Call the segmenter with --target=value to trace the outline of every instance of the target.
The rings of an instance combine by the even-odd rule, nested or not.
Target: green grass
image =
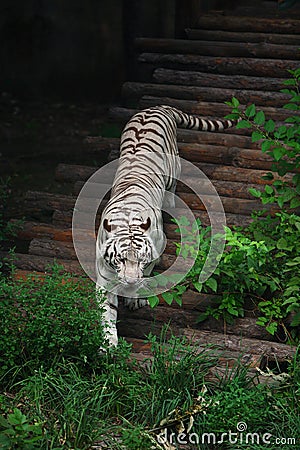
[[[97,353],[97,347],[103,343],[102,332],[88,327],[89,321],[99,320],[98,306],[93,303],[92,291],[86,290],[83,298],[81,283],[64,274],[56,267],[53,274],[40,283],[30,277],[27,282],[1,278],[0,291],[1,302],[0,318],[3,327],[1,331],[5,344],[0,347],[1,368],[0,373],[0,447],[5,450],[56,449],[90,449],[94,442],[105,442],[108,449],[148,450],[152,448],[165,449],[156,436],[172,435],[173,442],[177,443],[179,431],[185,433],[190,426],[190,437],[206,438],[201,445],[191,447],[187,445],[181,448],[226,449],[294,449],[299,447],[300,413],[300,382],[299,355],[290,363],[285,381],[269,386],[258,384],[238,362],[221,377],[213,379],[207,375],[217,363],[215,349],[209,346],[201,351],[184,340],[172,336],[167,338],[167,332],[163,332],[160,338],[150,336],[152,359],[141,366],[132,359],[130,345],[121,340],[118,348],[101,357]],[[222,444],[207,443],[206,433],[214,433],[215,438],[220,440],[222,433],[237,432],[237,423],[247,423],[247,432],[258,434],[260,438],[267,433],[272,434],[272,439],[296,438],[296,443],[272,444],[266,446],[261,443],[230,443],[228,436]],[[77,345],[70,345],[75,335]],[[71,306],[77,305],[73,313]],[[242,433],[239,438],[247,435]]]

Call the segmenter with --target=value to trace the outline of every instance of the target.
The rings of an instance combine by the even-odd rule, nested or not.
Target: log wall
[[[299,68],[299,38],[300,20],[256,19],[237,17],[208,15],[199,18],[199,28],[187,30],[187,39],[137,39],[136,48],[139,53],[138,60],[143,73],[147,75],[143,80],[126,82],[123,87],[123,106],[111,108],[110,115],[113,120],[123,124],[139,109],[160,104],[172,105],[185,111],[207,117],[222,117],[231,110],[223,103],[236,95],[244,105],[254,102],[264,110],[267,117],[282,122],[291,114],[282,107],[287,100],[286,94],[280,93],[288,69]],[[178,183],[177,194],[202,221],[204,225],[209,225],[209,219],[202,200],[210,201],[208,185],[212,182],[222,201],[226,215],[227,224],[242,226],[251,223],[251,213],[263,207],[249,192],[250,187],[261,191],[268,182],[261,177],[271,170],[272,160],[260,151],[260,144],[252,142],[248,131],[230,129],[222,133],[198,132],[178,129],[178,143],[180,155],[195,164],[211,181],[201,181],[202,201],[182,183]],[[119,316],[119,333],[133,343],[137,356],[143,358],[149,349],[142,340],[148,332],[159,334],[164,324],[169,323],[173,334],[186,336],[201,347],[208,343],[218,346],[225,356],[220,356],[220,361],[235,361],[243,353],[248,355],[243,362],[253,367],[271,360],[284,361],[293,355],[294,349],[283,343],[279,343],[256,324],[257,311],[251,302],[244,318],[238,318],[232,326],[212,319],[197,324],[199,313],[218,302],[219,296],[199,294],[190,289],[183,295],[183,307],[179,308],[176,304],[169,307],[162,301],[153,311],[149,307],[130,313],[121,305]],[[83,275],[73,247],[71,226],[73,210],[77,196],[86,181],[98,168],[93,167],[59,164],[56,171],[56,181],[71,184],[73,195],[52,194],[41,192],[28,192],[25,199],[24,210],[28,219],[19,232],[18,239],[28,251],[23,253],[17,246],[15,263],[21,277],[28,271],[45,272],[54,259],[75,275]],[[86,142],[87,150],[96,154],[109,148],[113,159],[118,157],[119,138],[87,137]],[[163,271],[175,260],[175,242],[179,240],[174,226],[166,217],[165,230],[168,238],[167,245],[158,270]],[[113,176],[108,169],[102,178],[103,184]],[[92,234],[97,231],[101,210],[99,210],[94,230],[88,230]],[[276,214],[276,207],[267,206],[268,213]],[[289,182],[293,174],[288,174],[285,178]]]

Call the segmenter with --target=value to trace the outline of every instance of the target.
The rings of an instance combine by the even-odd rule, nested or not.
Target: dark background
[[[37,99],[45,96],[62,99],[88,99],[107,103],[118,97],[122,81],[133,77],[135,69],[133,40],[137,36],[167,37],[182,36],[185,27],[193,25],[201,13],[219,5],[226,6],[223,2],[204,0],[188,0],[182,1],[166,0],[12,0],[2,0],[0,7],[0,91],[10,93],[24,99]],[[227,1],[227,6],[235,2]]]

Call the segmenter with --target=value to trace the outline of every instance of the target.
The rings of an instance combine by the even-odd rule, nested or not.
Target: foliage
[[[25,450],[32,450],[40,448],[40,442],[43,438],[42,434],[43,434],[42,424],[37,422],[31,424],[27,417],[17,408],[14,408],[13,413],[7,415],[8,418],[0,417],[0,445],[3,450],[10,450],[14,449]]]
[[[168,304],[175,300],[180,305],[182,294],[189,286],[199,292],[220,294],[221,297],[216,298],[215,306],[209,308],[199,317],[199,321],[205,320],[211,315],[217,319],[222,318],[229,322],[244,315],[245,301],[251,299],[258,317],[257,323],[265,327],[268,332],[273,335],[281,328],[289,339],[298,339],[296,331],[289,331],[285,324],[287,317],[291,322],[291,327],[297,328],[300,324],[300,279],[298,267],[300,262],[299,252],[300,226],[300,216],[292,213],[288,214],[283,210],[274,217],[261,217],[256,212],[256,218],[248,228],[226,228],[225,249],[224,253],[217,256],[219,264],[213,275],[205,283],[199,283],[199,276],[203,268],[211,243],[210,228],[205,228],[197,221],[191,226],[184,217],[179,220],[180,228],[186,230],[182,244],[177,244],[177,254],[187,257],[195,256],[195,242],[194,235],[195,227],[199,226],[200,242],[195,264],[180,285],[161,295]],[[294,115],[286,119],[283,125],[272,120],[267,120],[263,111],[258,111],[253,103],[245,109],[241,108],[238,99],[234,98],[228,103],[232,108],[232,114],[226,117],[240,120],[236,128],[248,128],[252,130],[252,142],[261,141],[262,151],[268,154],[273,159],[272,172],[267,175],[264,191],[251,188],[250,193],[262,200],[262,205],[277,202],[281,209],[285,206],[297,211],[300,204],[300,117],[296,114],[300,109],[300,69],[289,71],[292,77],[284,82],[287,87],[282,92],[291,96],[291,101],[285,105],[286,110],[295,111]],[[157,303],[158,298],[151,298],[151,305]],[[219,235],[212,238],[222,240],[225,236]],[[291,177],[288,172],[294,172]],[[286,174],[288,179],[282,179]]]
[[[281,91],[291,97],[289,102],[283,107],[295,113],[289,117],[283,123],[276,123],[271,119],[267,120],[263,111],[257,109],[254,104],[249,105],[246,109],[241,108],[238,99],[234,98],[226,104],[232,107],[232,113],[227,118],[241,119],[236,128],[248,128],[252,130],[252,142],[261,142],[261,150],[273,159],[272,170],[265,178],[270,181],[265,187],[263,192],[255,189],[251,189],[252,194],[256,197],[261,199],[263,204],[272,203],[277,202],[280,208],[288,206],[292,209],[299,208],[300,204],[300,118],[298,113],[300,109],[300,68],[293,70],[288,70],[292,77],[283,83],[288,87]],[[281,179],[289,172],[294,172],[292,178],[288,179]],[[278,174],[275,178],[274,173]]]
[[[17,362],[22,361],[24,365],[30,360],[33,369],[40,366],[49,367],[56,360],[60,360],[65,357],[71,357],[78,360],[83,364],[92,365],[97,363],[97,351],[103,340],[102,330],[100,324],[101,319],[99,306],[94,299],[94,285],[82,279],[77,279],[69,274],[63,273],[59,266],[53,265],[51,273],[43,278],[36,275],[29,275],[24,279],[20,278],[15,279],[13,274],[11,279],[0,277],[0,333],[1,337],[0,346],[0,364],[2,372],[14,366]]]
[[[300,393],[299,386],[299,354],[290,364],[286,381],[268,386],[258,384],[237,361],[236,365],[219,378],[209,376],[217,361],[214,349],[208,346],[200,349],[184,340],[172,336],[168,339],[166,331],[158,338],[150,335],[151,357],[144,365],[138,365],[134,360],[128,344],[121,340],[117,349],[98,359],[102,362],[93,370],[87,371],[74,360],[63,360],[54,364],[49,368],[40,367],[29,376],[22,379],[0,377],[0,384],[2,391],[0,410],[2,417],[0,424],[0,438],[3,443],[8,435],[11,443],[4,448],[57,450],[62,448],[75,450],[86,449],[98,444],[114,450],[140,450],[151,448],[161,449],[156,436],[165,430],[177,436],[180,431],[188,429],[201,437],[202,433],[208,433],[235,430],[238,422],[246,422],[250,432],[262,433],[269,432],[275,436],[298,437]],[[13,371],[19,371],[20,361]],[[12,439],[18,439],[17,444],[12,444]],[[232,448],[229,443],[223,448]]]
[[[270,334],[275,334],[281,327],[289,339],[297,339],[296,327],[300,326],[300,279],[299,275],[300,229],[300,217],[294,214],[279,213],[274,217],[256,217],[251,225],[244,229],[240,228],[226,228],[225,245],[225,251],[218,256],[219,264],[213,275],[203,283],[199,283],[199,278],[207,256],[210,245],[210,228],[205,228],[197,221],[201,238],[198,254],[194,265],[187,275],[181,285],[181,289],[190,287],[199,292],[214,294],[219,294],[215,299],[215,305],[207,308],[199,317],[200,322],[212,316],[217,319],[224,318],[227,322],[232,323],[233,319],[244,315],[245,302],[251,298],[257,317],[257,323],[265,327]],[[181,251],[184,245],[184,253],[187,257],[195,252],[194,245],[185,240],[185,244],[177,244],[177,252]],[[291,325],[296,330],[291,332],[286,328],[285,321],[292,316]],[[168,293],[169,298],[176,300],[178,293],[176,288]],[[180,224],[181,229],[185,226],[186,220],[184,217]],[[223,235],[218,235],[213,239],[224,239]]]

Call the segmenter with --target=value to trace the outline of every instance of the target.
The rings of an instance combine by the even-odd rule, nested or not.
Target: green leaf
[[[294,190],[292,188],[286,187],[285,188],[285,189],[283,193],[283,196],[282,196],[284,200],[284,202],[288,202],[292,200],[295,195]]]
[[[217,291],[218,284],[215,278],[211,277],[205,282],[206,285],[212,289],[212,291],[216,293]]]
[[[270,323],[270,324],[266,326],[266,330],[272,335],[274,335],[277,330],[278,326],[278,323],[277,322],[274,322]]]
[[[175,302],[180,306],[182,306],[182,297],[178,295],[175,295],[174,298]]]
[[[232,106],[235,108],[237,108],[240,104],[239,100],[237,98],[233,97],[232,100]]]
[[[291,209],[298,208],[300,205],[300,198],[298,197],[293,198],[290,202],[290,207]]]
[[[275,129],[275,122],[271,119],[267,121],[264,126],[266,131],[269,133],[273,133]]]
[[[274,190],[272,186],[268,185],[266,185],[265,188],[265,192],[270,195],[274,193]]]
[[[178,293],[179,294],[181,295],[186,291],[187,287],[183,285],[178,285],[177,284],[176,289]]]
[[[258,198],[260,198],[262,194],[262,192],[254,188],[249,188],[249,193],[255,197]]]
[[[165,292],[161,294],[163,295],[162,296],[165,301],[168,305],[171,305],[173,301],[174,297],[172,293],[170,292]]]
[[[250,128],[252,127],[251,123],[250,123],[246,120],[242,120],[238,123],[237,123],[236,127],[237,129]]]
[[[225,119],[234,120],[238,120],[240,116],[239,113],[232,113],[227,115],[226,114]],[[231,102],[225,102],[228,106],[232,106]]]
[[[265,115],[263,111],[260,111],[255,115],[254,120],[254,121],[256,124],[261,126],[262,125],[265,123]]]
[[[280,196],[280,197],[277,198],[277,202],[279,207],[282,208],[283,208],[284,202],[284,198]]]
[[[268,321],[269,320],[265,317],[259,317],[256,322],[256,324],[261,326],[265,326]]]
[[[297,81],[294,79],[287,79],[289,80],[285,80],[283,83],[284,85],[289,86],[297,86]],[[286,90],[284,90],[279,91],[282,92]]]
[[[254,104],[251,104],[245,111],[245,115],[250,118],[251,117],[255,116],[256,112],[256,108]]]
[[[298,110],[298,105],[293,103],[289,103],[283,106],[284,109],[293,110]]]
[[[276,147],[278,148],[274,148],[272,152],[273,156],[275,160],[275,161],[279,161],[282,157],[283,156],[284,156],[286,152],[284,148],[280,147]]]
[[[280,250],[286,250],[288,246],[288,244],[285,238],[280,238],[277,243],[277,248]]]
[[[195,281],[194,280],[193,285],[198,292],[201,292],[202,290],[203,284],[197,281]]]
[[[265,152],[269,150],[272,145],[272,142],[268,140],[264,140],[266,141],[262,142],[261,147],[262,152]]]
[[[254,131],[252,134],[252,142],[256,142],[264,138],[264,136],[262,132],[258,131]]]
[[[157,296],[153,296],[148,298],[149,303],[152,308],[156,307],[159,303],[159,297]]]

